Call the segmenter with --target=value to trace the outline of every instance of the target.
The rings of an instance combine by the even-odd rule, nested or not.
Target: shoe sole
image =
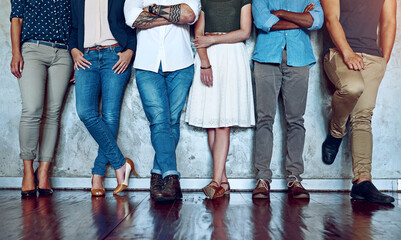
[[[215,195],[215,191],[214,189],[207,186],[206,186],[202,188],[204,194],[211,199],[213,199],[214,193]]]
[[[369,202],[376,203],[386,204],[394,202],[394,199],[393,201],[389,200],[391,201],[375,201],[367,199],[359,195],[351,193],[351,195],[350,193],[351,199],[356,200],[364,200]]]
[[[252,198],[257,199],[268,199],[269,197],[269,196],[264,194],[258,193],[260,194],[254,194],[252,197]]]
[[[307,194],[300,194],[296,196],[290,196],[291,198],[298,199],[310,199],[310,196]]]

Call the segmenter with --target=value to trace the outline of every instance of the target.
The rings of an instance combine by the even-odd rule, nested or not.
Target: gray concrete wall
[[[401,14],[398,14],[398,24],[396,42],[386,73],[380,88],[373,120],[374,144],[373,176],[378,179],[401,178],[401,103],[400,99],[401,91]],[[304,150],[305,170],[303,177],[316,179],[327,178],[351,179],[351,161],[349,143],[349,136],[346,137],[336,161],[332,166],[326,166],[321,161],[321,144],[326,135],[330,108],[331,97],[327,88],[327,84],[322,75],[321,55],[322,49],[322,38],[320,32],[312,32],[311,36],[318,63],[311,70],[309,86],[307,108],[305,116],[306,142]],[[9,65],[11,58],[11,46],[9,28],[10,1],[6,0],[0,0],[0,113],[0,177],[15,177],[22,176],[22,163],[19,157],[18,127],[20,115],[21,103],[17,79],[10,74]],[[53,169],[53,177],[89,177],[97,149],[97,145],[77,116],[75,109],[74,85],[70,85],[65,100],[65,106],[63,111],[59,141]],[[141,177],[149,177],[154,153],[150,141],[148,124],[143,111],[133,75],[125,93],[118,142],[124,155],[133,159],[137,170]],[[212,174],[212,160],[207,146],[206,131],[199,129],[193,128],[182,122],[182,135],[177,151],[178,168],[184,178],[210,178]],[[232,129],[231,145],[227,162],[227,169],[229,178],[254,178],[253,162],[251,157],[253,133],[253,129]],[[274,152],[271,166],[275,178],[282,178],[284,174],[283,167],[284,146],[283,141],[284,134],[282,130],[285,124],[278,113],[274,129]],[[249,53],[253,52],[254,38],[247,42]],[[114,177],[114,172],[110,167],[107,176]],[[401,13],[401,4],[398,0],[398,13]],[[282,106],[278,106],[281,113]]]

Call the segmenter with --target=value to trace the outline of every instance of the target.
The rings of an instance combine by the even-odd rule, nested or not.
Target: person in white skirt
[[[249,39],[252,26],[251,0],[201,0],[202,9],[198,20],[195,24],[195,37],[193,41],[197,50],[195,61],[195,72],[192,86],[189,95],[185,120],[190,125],[207,129],[209,146],[213,159],[213,181],[202,189],[206,195],[212,199],[222,196],[231,192],[227,177],[225,165],[230,143],[230,127],[249,127],[254,126],[255,122],[252,85],[251,80],[250,59],[245,48],[244,40]]]

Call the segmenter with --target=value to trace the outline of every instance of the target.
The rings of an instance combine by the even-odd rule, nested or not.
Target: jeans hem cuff
[[[162,174],[162,177],[163,179],[168,176],[173,175],[177,175],[179,180],[180,178],[180,173],[177,171],[173,170],[169,170]]]

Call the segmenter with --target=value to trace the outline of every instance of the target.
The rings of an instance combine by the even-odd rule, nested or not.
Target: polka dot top
[[[71,22],[70,0],[11,0],[11,11],[10,18],[22,18],[23,22],[21,40],[23,42],[29,39],[49,41],[68,44],[68,35],[70,30]]]

